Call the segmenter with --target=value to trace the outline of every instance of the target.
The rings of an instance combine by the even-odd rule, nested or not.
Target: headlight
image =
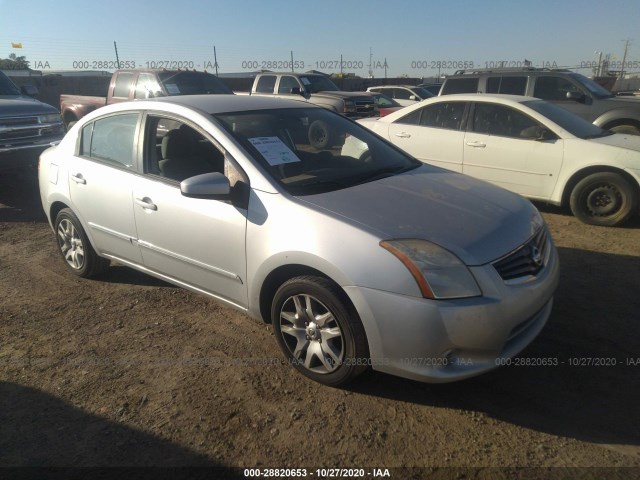
[[[345,112],[347,112],[351,113],[356,112],[356,106],[354,101],[348,100],[344,100],[344,104]]]
[[[48,114],[46,115],[42,115],[38,116],[38,119],[39,123],[43,124],[56,123],[60,123],[62,122],[61,118],[59,114]]]
[[[393,254],[404,264],[414,277],[424,297],[434,299],[448,299],[473,297],[483,295],[475,279],[464,263],[456,256],[447,250],[433,243],[418,239],[395,240],[381,241],[379,245]]]

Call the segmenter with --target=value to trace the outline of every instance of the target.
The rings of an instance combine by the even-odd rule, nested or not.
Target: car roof
[[[189,95],[161,97],[145,100],[143,102],[162,103],[168,103],[185,106],[203,111],[210,114],[280,108],[319,108],[305,101],[261,96],[225,94],[214,94],[212,95]],[[131,104],[129,108],[136,108],[135,104]]]
[[[476,101],[474,102],[483,101],[488,102],[492,101],[500,103],[507,103],[512,102],[521,103],[529,101],[543,101],[534,97],[517,95],[501,94],[468,93],[464,93],[462,94],[453,94],[433,97],[423,101],[426,102],[435,103],[439,101],[446,101],[446,99],[464,101]]]
[[[371,88],[416,88],[416,86],[414,85],[397,84],[394,84],[390,85],[379,85],[368,87]]]

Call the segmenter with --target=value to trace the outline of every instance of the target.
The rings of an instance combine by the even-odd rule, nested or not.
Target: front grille
[[[536,276],[545,265],[548,257],[549,249],[549,240],[547,230],[543,227],[526,243],[506,256],[493,263],[494,268],[504,280],[511,280],[529,276]]]
[[[0,131],[0,142],[12,140],[17,140],[26,139],[34,137],[37,137],[41,135],[39,128],[21,128],[23,129],[9,130],[4,132]]]
[[[25,117],[12,117],[0,119],[0,145],[7,146],[41,142],[50,136],[60,136],[63,132],[61,123],[41,124],[37,116],[29,116]]]
[[[28,126],[40,123],[37,116],[26,116],[24,117],[7,117],[0,119],[0,127]]]

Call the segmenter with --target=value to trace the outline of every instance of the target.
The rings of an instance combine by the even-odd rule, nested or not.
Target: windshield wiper
[[[402,166],[397,166],[389,167],[382,169],[376,171],[363,177],[357,179],[357,181],[353,185],[357,185],[374,181],[397,175],[416,168],[416,165],[406,165]]]

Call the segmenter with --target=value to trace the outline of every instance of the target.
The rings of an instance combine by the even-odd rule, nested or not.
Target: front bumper
[[[549,318],[559,277],[559,264],[556,250],[552,243],[545,267],[533,278],[519,284],[507,284],[491,265],[470,268],[483,292],[483,297],[453,300],[430,300],[359,287],[345,287],[346,291],[360,314],[368,339],[372,369],[415,380],[436,383],[455,381],[481,374],[498,366],[503,359],[511,358],[527,346],[540,332]]]
[[[36,143],[7,147],[0,146],[0,170],[6,170],[24,167],[33,167],[37,166],[39,157],[41,153],[50,147],[60,142],[61,138],[52,138],[47,141]]]

